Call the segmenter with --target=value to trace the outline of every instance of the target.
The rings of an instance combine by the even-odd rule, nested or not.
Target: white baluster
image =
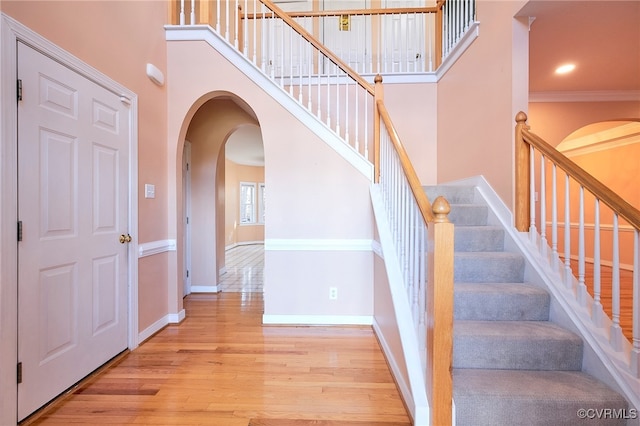
[[[571,237],[570,210],[570,185],[569,176],[565,175],[565,194],[564,240],[564,281],[567,288],[572,288],[573,279],[570,262],[570,248],[571,244],[570,241]]]
[[[181,0],[180,3],[180,7],[179,22],[181,26],[184,25],[185,25],[185,5],[184,0]]]
[[[587,298],[587,289],[585,283],[585,235],[584,212],[584,187],[580,185],[579,198],[579,226],[578,249],[578,275],[577,298],[581,306],[586,306]]]
[[[220,15],[221,17],[220,9],[220,5],[222,2],[222,0],[220,0],[216,2],[217,7],[216,12],[216,30],[219,34],[221,33],[220,28]],[[228,7],[228,0],[226,0],[227,4]],[[193,1],[195,0],[191,0]]]
[[[229,33],[230,23],[230,11],[229,13],[230,7],[230,0],[226,0],[225,19],[225,40],[230,41]]]
[[[191,25],[195,25],[196,23],[195,3],[195,0],[191,0],[190,22]]]
[[[613,251],[612,288],[612,322],[610,332],[610,342],[615,351],[621,351],[623,347],[623,340],[624,338],[620,324],[620,276],[619,253],[619,237],[618,214],[614,212],[613,221]]]
[[[345,74],[345,134],[344,139],[348,145],[351,145],[349,135],[349,126],[350,122],[349,113],[349,101],[350,95],[349,88],[349,84],[352,78]]]
[[[555,163],[552,166],[552,262],[554,271],[557,271],[559,266],[558,263],[558,220],[557,216],[558,212],[557,197],[557,167]]]
[[[546,171],[545,167],[546,163],[546,159],[544,155],[541,155],[540,187],[539,195],[540,205],[540,223],[541,227],[540,232],[541,236],[540,243],[540,253],[546,261],[548,258],[548,245],[546,235],[546,230],[547,226],[546,221]]]
[[[537,244],[537,233],[535,221],[536,219],[536,202],[535,195],[536,191],[535,184],[535,152],[533,146],[529,144],[530,156],[530,176],[529,180],[530,184],[530,223],[529,234],[531,242],[535,245]]]
[[[253,32],[252,30],[253,36],[253,63],[257,65],[257,24],[258,26],[257,19],[257,0],[253,0]],[[264,66],[262,66],[262,69],[264,73]],[[263,23],[264,21],[265,20],[261,21]],[[263,25],[261,24],[261,26],[265,26]]]
[[[601,302],[601,254],[600,231],[600,214],[599,199],[595,198],[594,215],[594,249],[593,272],[594,299],[591,316],[594,323],[597,327],[603,327],[605,314]]]

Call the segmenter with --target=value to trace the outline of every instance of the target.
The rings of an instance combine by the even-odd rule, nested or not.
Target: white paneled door
[[[128,206],[130,122],[128,106],[119,96],[22,43],[18,43],[18,76],[22,86],[22,100],[18,100],[18,217],[22,224],[22,238],[18,244],[18,360],[22,366],[22,382],[18,384],[18,418],[23,419],[116,355],[127,348],[128,318]]]

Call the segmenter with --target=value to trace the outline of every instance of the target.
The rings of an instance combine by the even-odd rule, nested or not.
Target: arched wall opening
[[[224,272],[226,239],[225,234],[225,210],[226,206],[225,173],[225,144],[237,132],[248,127],[258,130],[256,135],[260,135],[260,128],[254,112],[241,98],[226,92],[207,94],[205,101],[201,99],[191,118],[185,120],[185,139],[189,144],[189,187],[178,185],[184,189],[177,199],[180,212],[177,217],[178,223],[178,241],[183,241],[177,248],[178,254],[177,258],[182,260],[182,276],[185,283],[185,295],[191,292],[216,292],[221,272]],[[186,152],[184,145],[177,154],[183,158]]]

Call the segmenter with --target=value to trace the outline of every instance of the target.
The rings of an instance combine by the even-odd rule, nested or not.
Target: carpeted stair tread
[[[578,424],[601,425],[625,424],[625,419],[583,419],[578,416],[578,409],[600,409],[623,410],[627,408],[627,403],[621,395],[590,375],[576,371],[487,370],[481,369],[453,369],[454,396],[457,425],[472,425],[476,426],[491,425],[571,425]]]
[[[531,321],[544,321],[548,320],[550,298],[546,291],[534,285],[522,283],[456,283],[454,287],[454,318],[458,320],[477,320],[510,321],[520,320]]]
[[[580,370],[582,366],[582,341],[580,337],[548,321],[464,321],[454,321],[454,335],[453,364],[455,368],[512,369],[560,370]]]

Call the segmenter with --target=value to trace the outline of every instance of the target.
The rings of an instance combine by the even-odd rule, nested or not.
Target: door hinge
[[[22,101],[22,81],[23,80],[19,79],[17,81],[17,99],[18,101]]]
[[[186,223],[188,226],[189,222],[189,217],[186,217]]]
[[[22,383],[22,362],[18,362],[17,365],[17,382],[18,384]]]
[[[23,234],[23,230],[22,221],[18,221],[17,224],[17,241],[22,241]]]
[[[189,270],[187,270],[186,273],[186,277],[189,278]]]

